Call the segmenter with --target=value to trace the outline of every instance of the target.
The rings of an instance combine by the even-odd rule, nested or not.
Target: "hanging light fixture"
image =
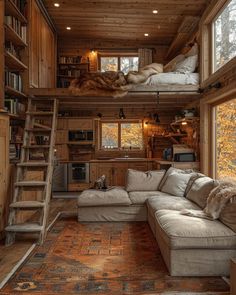
[[[126,119],[126,117],[124,113],[123,108],[120,108],[119,113],[119,118],[122,119]]]

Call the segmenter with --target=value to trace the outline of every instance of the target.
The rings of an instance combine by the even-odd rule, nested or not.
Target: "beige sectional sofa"
[[[229,275],[229,269],[230,259],[236,256],[236,203],[233,202],[228,204],[223,211],[219,219],[213,221],[205,219],[183,215],[181,211],[184,209],[202,210],[206,205],[207,198],[210,192],[217,184],[213,179],[197,173],[171,168],[167,171],[150,171],[145,173],[139,171],[129,170],[127,176],[127,184],[125,189],[119,187],[111,189],[107,191],[89,190],[84,191],[78,198],[78,219],[80,222],[135,221],[145,221],[147,220],[158,243],[164,260],[169,271],[172,276],[216,276]]]

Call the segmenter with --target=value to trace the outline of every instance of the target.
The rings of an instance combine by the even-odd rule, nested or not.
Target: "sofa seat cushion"
[[[112,206],[123,205],[127,206],[131,205],[131,202],[127,192],[122,188],[118,187],[105,191],[92,189],[91,189],[83,191],[78,197],[78,206],[81,207],[102,206]]]
[[[134,192],[130,192],[129,195],[130,199],[133,205],[134,204],[145,204],[146,200],[151,197],[155,197],[154,198],[161,196],[169,196],[168,194],[158,191],[136,191]]]
[[[162,237],[168,246],[172,249],[234,249],[236,246],[236,234],[229,228],[219,221],[213,221],[205,219],[198,218],[181,215],[179,211],[169,210],[158,210],[155,214],[156,221],[159,227]]]
[[[128,169],[127,173],[126,184],[126,189],[128,192],[137,191],[156,191],[165,173],[165,170],[159,170],[149,171],[145,172],[131,169]]]
[[[171,210],[175,210],[179,211],[184,209],[188,209],[201,210],[197,205],[183,197],[172,196],[170,195],[164,194],[166,195],[161,195],[157,197],[149,197],[147,201],[148,212],[154,217],[156,211],[159,210],[166,209]]]

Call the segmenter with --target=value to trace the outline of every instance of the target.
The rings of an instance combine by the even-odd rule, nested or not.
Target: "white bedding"
[[[170,72],[168,73],[161,73],[150,76],[142,85],[157,86],[161,84],[165,84],[170,85],[174,84],[181,85],[198,85],[199,83],[199,74],[197,73],[184,73],[186,74],[174,72]]]

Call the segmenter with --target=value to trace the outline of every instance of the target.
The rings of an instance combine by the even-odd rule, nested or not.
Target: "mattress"
[[[198,85],[199,83],[199,74],[197,73],[186,73],[186,74],[174,72],[171,72],[167,73],[161,73],[150,76],[144,83],[140,85],[157,86],[161,84],[172,85],[174,84],[177,85]]]

